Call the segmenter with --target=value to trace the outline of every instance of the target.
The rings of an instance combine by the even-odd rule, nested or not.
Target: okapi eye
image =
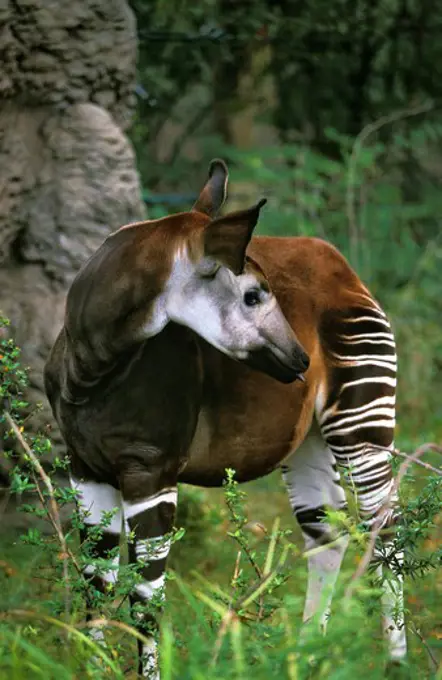
[[[254,306],[258,304],[260,304],[261,300],[260,293],[258,290],[249,290],[251,291],[247,291],[244,295],[244,301],[245,305],[250,306]]]

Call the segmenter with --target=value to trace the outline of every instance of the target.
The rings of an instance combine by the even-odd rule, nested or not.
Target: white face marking
[[[78,491],[77,501],[82,518],[87,525],[95,525],[100,524],[103,520],[103,513],[107,513],[117,509],[113,515],[110,524],[104,528],[109,533],[119,534],[121,531],[122,520],[121,503],[121,496],[120,491],[107,484],[88,481],[85,482],[71,478],[70,481],[72,488]]]
[[[169,319],[190,328],[216,348],[235,359],[247,359],[249,352],[268,346],[277,351],[272,342],[288,345],[294,341],[291,331],[273,294],[263,289],[261,283],[253,273],[246,273],[236,276],[226,267],[217,265],[209,260],[204,260],[196,265],[191,262],[185,252],[179,252],[176,257],[172,273],[167,286],[167,297],[166,308]],[[253,290],[257,292],[260,302],[253,306],[247,305],[244,300],[245,293]],[[204,276],[204,269],[217,271],[214,277]]]
[[[124,514],[126,520],[155,507],[161,503],[170,503],[177,504],[177,491],[175,488],[171,489],[165,489],[141,501],[134,503],[130,503],[126,501],[123,502]]]
[[[139,340],[147,339],[160,333],[165,327],[169,321],[166,308],[166,297],[164,293],[155,298],[152,306],[149,311],[148,317],[141,329]]]

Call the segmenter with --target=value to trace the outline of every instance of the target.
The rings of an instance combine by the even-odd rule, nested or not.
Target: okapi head
[[[211,345],[230,357],[268,374],[281,382],[293,382],[308,368],[309,359],[284,316],[261,268],[246,256],[246,251],[265,199],[248,209],[216,217],[226,195],[228,172],[223,160],[215,160],[210,164],[208,180],[191,211],[126,226],[111,234],[78,274],[68,294],[65,323],[72,359],[69,371],[74,381],[92,384],[98,376],[104,374],[124,349],[157,334],[171,321],[189,328]]]
[[[261,268],[246,255],[246,250],[266,199],[261,200],[251,208],[216,217],[226,197],[228,173],[225,163],[217,159],[210,162],[209,177],[189,216],[196,228],[189,232],[189,237],[176,262],[169,284],[170,288],[167,306],[169,319],[190,328],[209,343],[228,356],[270,375],[281,382],[290,382],[301,377],[309,364],[309,359],[283,314]]]

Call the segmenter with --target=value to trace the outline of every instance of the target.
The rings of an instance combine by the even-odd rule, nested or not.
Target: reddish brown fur
[[[326,389],[330,361],[324,349],[321,337],[321,320],[326,312],[341,311],[364,302],[367,291],[346,261],[332,245],[315,238],[254,237],[248,249],[249,260],[246,266],[267,279],[285,315],[311,359],[305,383],[282,384],[267,376],[231,360],[182,327],[161,333],[161,356],[167,360],[160,362],[155,347],[160,343],[150,340],[146,349],[138,347],[136,355],[124,338],[133,338],[133,331],[149,314],[147,300],[151,300],[171,272],[171,253],[189,238],[199,251],[202,232],[211,219],[199,213],[183,213],[157,221],[141,223],[114,233],[107,242],[118,244],[122,262],[117,269],[107,268],[108,279],[91,282],[92,273],[85,270],[89,286],[94,285],[94,307],[98,315],[92,334],[105,333],[119,310],[118,300],[110,306],[99,302],[100,295],[117,297],[131,287],[133,313],[126,316],[124,328],[112,338],[116,353],[125,347],[130,352],[123,355],[124,373],[118,377],[118,393],[124,393],[124,417],[118,437],[118,451],[101,452],[113,468],[115,457],[120,458],[123,432],[132,440],[137,399],[143,403],[144,418],[140,413],[139,442],[148,430],[148,424],[160,418],[161,407],[143,396],[144,385],[155,385],[161,390],[165,372],[173,372],[176,398],[171,400],[169,416],[179,431],[183,416],[183,402],[200,389],[194,374],[194,385],[188,385],[188,360],[183,357],[181,364],[179,343],[182,338],[187,352],[190,343],[200,348],[202,364],[202,396],[197,409],[200,413],[198,431],[186,435],[187,447],[193,438],[188,457],[184,446],[180,446],[180,481],[203,485],[221,485],[227,467],[235,468],[239,479],[248,480],[267,474],[301,443],[311,424],[318,387]],[[66,327],[58,339],[47,368],[48,392],[57,414],[60,410],[59,391],[66,368],[66,351],[84,358],[78,345],[67,342],[66,333],[83,318],[77,300],[75,320],[67,316]],[[78,422],[77,435],[72,431],[82,409],[63,404],[65,436],[84,439],[83,418]],[[117,418],[106,410],[94,426],[102,441],[113,441]],[[89,447],[84,441],[77,454],[86,462],[90,461]],[[147,259],[154,248],[158,270],[147,266]],[[108,480],[118,484],[118,472],[110,473],[110,469],[105,473]],[[169,336],[174,345],[166,348]],[[168,356],[174,357],[173,371]],[[85,417],[89,421],[89,410],[86,406]],[[113,371],[112,356],[108,367]],[[96,397],[101,400],[101,386]],[[115,408],[121,412],[118,399]],[[132,417],[130,403],[135,411]]]
[[[346,261],[332,245],[315,238],[294,238],[254,237],[247,252],[260,266],[277,298],[284,313],[311,359],[310,367],[305,375],[306,383],[282,384],[263,374],[231,361],[205,343],[203,348],[205,383],[200,429],[192,448],[190,458],[179,479],[189,483],[207,485],[220,485],[225,474],[225,467],[236,469],[238,479],[249,480],[266,474],[279,465],[282,459],[297,448],[304,438],[311,424],[317,391],[320,385],[327,387],[328,370],[331,364],[321,342],[321,320],[325,312],[342,311],[349,307],[363,303],[361,296],[369,294]]]

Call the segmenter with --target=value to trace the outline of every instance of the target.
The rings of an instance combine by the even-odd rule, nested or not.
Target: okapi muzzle
[[[310,362],[309,357],[284,317],[279,307],[273,315],[278,317],[278,323],[269,323],[269,328],[262,331],[266,343],[262,348],[249,352],[248,358],[244,362],[249,366],[266,374],[282,383],[290,383],[296,380],[305,381],[304,374],[308,369]],[[275,333],[275,328],[279,329],[279,333]]]

